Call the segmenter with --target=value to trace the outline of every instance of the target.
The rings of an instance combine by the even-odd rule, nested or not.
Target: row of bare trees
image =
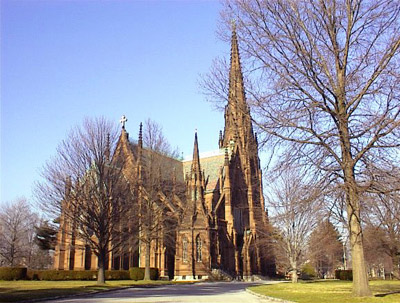
[[[348,252],[348,232],[344,229],[346,225],[344,196],[339,189],[315,182],[303,171],[290,166],[290,170],[279,170],[279,175],[269,182],[267,197],[270,221],[272,225],[273,245],[278,273],[289,274],[293,282],[297,282],[298,274],[303,266],[308,263],[315,271],[315,275],[321,278],[332,278],[336,269],[348,269],[348,261],[352,259]],[[362,224],[364,237],[366,268],[370,276],[384,278],[388,275],[399,279],[400,257],[400,236],[399,197],[398,180],[400,176],[396,170],[397,178],[387,178],[375,183],[375,187],[390,189],[385,192],[367,192],[363,194]]]
[[[247,82],[247,95],[252,107],[258,131],[267,145],[274,148],[278,165],[286,164],[301,165],[332,184],[343,193],[347,227],[349,232],[353,273],[353,295],[358,296],[370,296],[364,252],[362,224],[363,220],[364,194],[375,184],[369,173],[371,166],[381,168],[388,163],[399,163],[400,113],[399,83],[400,77],[400,66],[399,53],[400,41],[399,2],[388,0],[366,1],[359,0],[349,1],[314,1],[310,0],[294,1],[272,0],[226,0],[222,16],[222,24],[230,29],[231,19],[235,20]],[[227,96],[220,91],[226,87],[223,79],[227,79],[221,64],[216,64],[203,84],[209,96]]]

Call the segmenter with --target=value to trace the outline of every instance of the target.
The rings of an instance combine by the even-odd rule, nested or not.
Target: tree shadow
[[[390,295],[396,294],[400,294],[400,291],[392,291],[394,292],[390,292],[381,294],[376,294],[375,297],[384,297]]]

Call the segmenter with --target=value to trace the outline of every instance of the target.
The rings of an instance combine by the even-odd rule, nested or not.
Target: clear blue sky
[[[172,146],[178,146],[185,155],[192,154],[194,130],[198,129],[200,152],[217,149],[218,134],[223,125],[223,114],[213,110],[199,91],[198,84],[199,74],[207,72],[215,56],[228,56],[230,46],[218,40],[216,34],[220,5],[217,1],[64,1],[59,0],[35,1],[1,0],[1,202],[9,201],[21,196],[32,199],[32,188],[45,161],[55,154],[57,146],[73,126],[80,124],[85,116],[104,116],[117,122],[124,113],[128,117],[127,130],[133,138],[137,136],[139,123],[148,117],[160,123]]]

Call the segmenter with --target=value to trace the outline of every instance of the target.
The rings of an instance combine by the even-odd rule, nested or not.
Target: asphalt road
[[[49,303],[61,302],[66,303],[123,303],[138,302],[142,303],[153,302],[183,302],[187,303],[202,302],[212,303],[216,302],[221,303],[265,303],[269,301],[246,292],[245,288],[258,283],[234,282],[217,282],[209,283],[205,282],[201,283],[181,285],[177,284],[173,285],[168,285],[152,288],[130,288],[82,296],[55,300],[43,301]]]

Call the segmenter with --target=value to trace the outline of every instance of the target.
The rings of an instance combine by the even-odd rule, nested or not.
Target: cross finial
[[[121,119],[120,120],[121,126],[122,124],[122,129],[125,129],[125,124],[128,120],[125,115],[122,115]]]

